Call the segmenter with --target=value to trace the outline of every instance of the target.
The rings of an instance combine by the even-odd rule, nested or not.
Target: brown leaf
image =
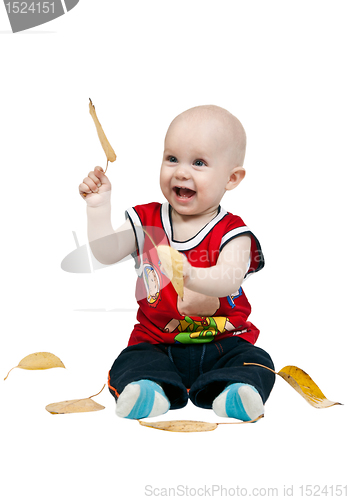
[[[96,411],[104,409],[105,407],[100,405],[91,399],[88,398],[84,399],[78,399],[59,402],[50,404],[46,406],[46,410],[52,414],[58,414],[75,413]]]
[[[197,421],[183,420],[166,421],[152,422],[148,422],[139,420],[139,423],[144,426],[154,428],[159,430],[163,430],[173,432],[203,432],[215,430],[219,425],[235,425],[251,423],[255,422],[264,417],[261,415],[253,420],[248,421],[230,422],[213,423]]]
[[[4,380],[6,380],[10,372],[15,368],[20,368],[30,370],[43,370],[58,367],[66,368],[65,367],[61,360],[53,354],[48,352],[38,352],[29,355],[22,359],[17,366],[13,367],[8,373]]]
[[[95,107],[92,103],[91,99],[90,98],[89,107],[89,111],[94,121],[98,136],[103,149],[106,155],[107,159],[107,164],[108,166],[108,161],[113,162],[116,160],[116,155],[105,134],[96,114]]]
[[[212,423],[196,421],[182,420],[151,422],[139,421],[140,424],[147,427],[174,432],[201,432],[210,431],[216,429],[218,425],[217,423]]]
[[[97,394],[88,398],[71,400],[54,403],[50,404],[46,406],[46,410],[52,414],[59,414],[76,413],[98,411],[104,409],[105,407],[97,403],[93,400],[91,398],[100,394],[105,386],[105,384],[101,391]]]
[[[316,384],[306,372],[296,366],[288,365],[278,372],[276,372],[268,367],[254,363],[244,363],[244,365],[255,365],[269,370],[278,375],[291,385],[309,404],[316,408],[325,408],[336,405],[341,405],[341,403],[329,401]]]

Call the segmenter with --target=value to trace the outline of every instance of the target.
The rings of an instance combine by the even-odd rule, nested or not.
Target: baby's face
[[[181,215],[193,215],[208,214],[216,210],[227,188],[231,171],[235,166],[232,161],[232,146],[222,122],[215,118],[196,117],[176,119],[171,125],[166,136],[163,158],[160,175],[160,184],[162,192],[172,207]]]

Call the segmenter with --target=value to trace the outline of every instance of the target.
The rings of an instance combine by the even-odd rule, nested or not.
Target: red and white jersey
[[[258,338],[259,330],[247,320],[251,311],[251,307],[242,289],[232,291],[232,295],[220,298],[206,317],[184,316],[179,313],[178,304],[179,298],[168,278],[161,272],[158,254],[148,234],[157,245],[164,244],[169,245],[185,255],[193,267],[208,267],[215,266],[221,250],[232,239],[242,235],[249,235],[251,239],[251,254],[246,276],[258,271],[264,266],[264,258],[258,241],[240,217],[231,214],[219,207],[217,215],[192,238],[186,241],[176,241],[173,237],[171,213],[171,206],[167,203],[150,203],[128,209],[126,213],[133,227],[137,243],[137,251],[134,256],[137,275],[136,298],[139,305],[137,316],[138,321],[130,337],[128,346],[142,342],[171,344],[176,343],[202,343],[215,341],[230,336],[237,335],[254,344]]]

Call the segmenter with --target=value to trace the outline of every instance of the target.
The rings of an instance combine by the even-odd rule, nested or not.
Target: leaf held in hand
[[[76,413],[98,411],[104,409],[105,407],[97,403],[93,400],[91,398],[101,393],[105,386],[105,384],[102,389],[99,393],[92,396],[88,398],[71,400],[54,403],[47,405],[46,408],[47,411],[52,414],[59,414]]]
[[[117,156],[116,155],[105,134],[96,114],[95,107],[92,102],[90,98],[89,101],[89,111],[94,121],[98,136],[103,149],[106,155],[107,159],[107,164],[108,166],[108,161],[113,162],[115,161]]]
[[[17,366],[13,367],[8,373],[4,380],[6,380],[10,372],[15,368],[20,368],[30,370],[43,370],[58,367],[66,368],[62,362],[58,357],[51,353],[47,352],[38,352],[29,355],[22,359]]]
[[[333,402],[327,399],[320,389],[307,373],[298,367],[291,365],[286,366],[278,372],[275,371],[266,366],[254,363],[244,363],[244,365],[255,365],[269,370],[278,375],[291,385],[309,404],[318,409],[330,407],[336,405],[342,405],[338,402]]]
[[[174,287],[175,290],[182,300],[183,299],[184,293],[183,264],[183,258],[180,252],[171,247],[167,245],[156,245],[154,241],[148,232],[143,228],[142,229],[148,237],[156,249],[164,271]]]
[[[156,247],[159,258],[166,274],[170,280],[181,299],[183,299],[184,293],[183,266],[183,259],[181,253],[169,246],[165,245],[160,245]]]

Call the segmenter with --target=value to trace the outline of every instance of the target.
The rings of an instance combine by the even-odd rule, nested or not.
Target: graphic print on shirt
[[[161,279],[156,269],[152,264],[148,262],[143,262],[143,275],[144,283],[146,288],[147,296],[147,301],[150,307],[156,307],[161,299],[160,291],[161,289]]]
[[[235,326],[225,317],[200,317],[192,318],[186,315],[184,319],[178,320],[174,319],[169,322],[163,330],[171,333],[177,329],[179,333],[174,338],[176,342],[188,344],[191,343],[199,343],[210,342],[214,340],[215,336],[221,333],[235,330]]]
[[[232,294],[228,296],[227,297],[228,302],[233,309],[235,306],[234,300],[241,296],[243,291],[241,286],[236,294]]]

